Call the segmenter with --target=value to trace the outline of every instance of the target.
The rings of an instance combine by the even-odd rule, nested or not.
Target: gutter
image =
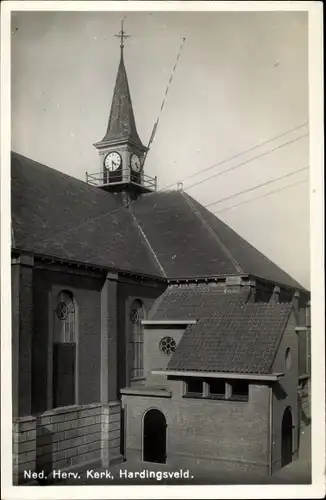
[[[144,325],[158,325],[156,326],[163,325],[194,325],[198,322],[195,320],[141,320],[141,324]]]
[[[167,370],[152,370],[150,374],[157,375],[171,376],[184,377],[188,377],[221,378],[245,380],[257,380],[269,382],[277,382],[280,378],[284,376],[284,373],[260,374],[252,374],[221,372],[197,371],[189,371]]]

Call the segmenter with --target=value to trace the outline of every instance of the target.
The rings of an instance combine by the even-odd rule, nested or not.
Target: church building
[[[120,59],[107,130],[102,140],[95,144],[99,168],[86,174],[86,183],[13,152],[11,157],[12,247],[12,325],[13,457],[14,485],[24,482],[24,470],[71,470],[96,464],[106,467],[128,461],[187,467],[199,462],[220,470],[256,471],[268,475],[295,459],[299,452],[300,427],[309,419],[308,387],[310,375],[309,292],[183,190],[158,191],[156,179],[149,176],[143,169],[147,151],[137,132],[123,54],[124,33],[122,28]]]

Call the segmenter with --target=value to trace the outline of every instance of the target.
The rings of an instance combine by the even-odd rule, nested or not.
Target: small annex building
[[[199,463],[225,470],[241,470],[270,474],[290,462],[298,454],[301,404],[298,398],[299,361],[296,313],[293,303],[255,303],[249,289],[228,290],[214,285],[170,286],[153,307],[148,320],[144,320],[144,384],[121,390],[126,422],[126,457],[138,460],[166,463],[176,467],[182,463],[189,467]]]

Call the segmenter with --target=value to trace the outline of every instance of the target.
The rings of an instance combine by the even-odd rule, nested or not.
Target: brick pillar
[[[120,426],[121,404],[117,399],[117,338],[118,334],[117,329],[117,321],[118,305],[117,301],[118,283],[118,274],[108,273],[103,286],[101,296],[101,402],[102,406],[101,423],[101,458],[103,467],[107,467],[123,460],[120,454]]]
[[[309,300],[306,306],[306,325],[309,329],[311,326],[311,303]]]
[[[276,304],[280,302],[280,287],[278,286],[274,286],[272,295],[270,301],[271,304]]]
[[[33,481],[31,475],[36,469],[36,418],[31,416],[26,416],[28,417],[14,418],[13,423],[13,433],[12,437],[13,441],[13,484],[16,485],[26,482]]]
[[[118,274],[108,273],[103,286],[101,294],[101,402],[104,404],[117,399],[117,316],[117,302]]]
[[[293,296],[293,303],[295,311],[298,315],[299,312],[300,306],[299,300],[300,302],[300,293],[297,291],[296,291]]]
[[[13,417],[31,415],[32,371],[32,343],[33,321],[33,270],[34,260],[32,256],[22,255],[18,258],[12,260],[12,388],[13,398],[12,402],[13,412]]]
[[[243,284],[242,291],[248,291],[249,293],[249,295],[247,301],[250,302],[255,302],[256,288],[256,284],[255,280],[249,280],[247,281],[243,281]]]
[[[103,467],[108,467],[123,461],[123,457],[120,453],[120,439],[122,430],[120,425],[121,419],[121,403],[117,401],[118,402],[112,402],[102,406],[101,429],[101,458]]]
[[[238,276],[229,276],[231,277],[227,277],[225,282],[226,292],[229,293],[239,292],[242,286],[242,278]]]

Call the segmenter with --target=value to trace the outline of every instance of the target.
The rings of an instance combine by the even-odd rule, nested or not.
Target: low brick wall
[[[120,450],[121,405],[119,401],[102,406],[100,403],[85,405],[79,405],[57,408],[35,416],[24,417],[13,421],[13,459],[14,485],[33,479],[32,475],[29,479],[23,471],[38,472],[44,471],[44,475],[49,477],[53,470],[62,470],[81,466],[86,463],[101,462],[104,467],[123,461]]]
[[[13,420],[13,465],[13,484],[16,485],[22,481],[25,469],[34,471],[36,466],[36,418],[31,416],[26,417],[18,418]]]
[[[73,466],[79,465],[85,462],[100,460],[101,440],[101,404],[91,404],[89,405],[64,407],[45,412],[41,415],[37,417],[36,434],[36,471],[44,470],[49,473],[56,469],[62,469]]]

